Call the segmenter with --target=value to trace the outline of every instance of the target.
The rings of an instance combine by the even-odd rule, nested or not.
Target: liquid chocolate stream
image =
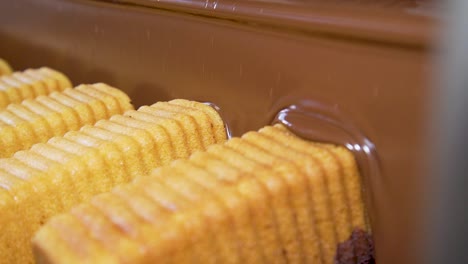
[[[204,104],[209,106],[216,110],[220,116],[224,123],[224,125],[226,133],[227,139],[228,139],[232,138],[232,132],[228,123],[226,120],[222,110],[219,106],[214,103],[210,102],[203,102]]]
[[[344,146],[354,153],[356,159],[362,176],[376,177],[380,172],[379,160],[375,145],[352,123],[351,119],[331,106],[321,103],[308,100],[295,104],[283,109],[277,114],[272,123],[280,123],[284,125],[297,135],[309,140],[335,144]]]
[[[379,177],[381,172],[379,159],[376,148],[372,141],[365,136],[363,132],[354,125],[351,119],[333,107],[322,103],[309,100],[304,100],[281,110],[272,121],[273,124],[280,123],[284,125],[297,135],[308,140],[345,146],[354,154],[361,176],[361,180]],[[365,193],[374,191],[365,188],[366,184],[362,184],[363,188],[364,197],[369,197]],[[371,208],[374,206],[371,199],[366,199],[366,201]]]

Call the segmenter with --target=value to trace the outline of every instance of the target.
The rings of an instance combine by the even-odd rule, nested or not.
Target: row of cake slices
[[[38,69],[29,69],[22,72],[16,72],[5,74],[0,76],[0,109],[3,109],[11,103],[19,103],[26,99],[31,99],[43,95],[47,95],[56,91],[61,91],[72,86],[68,78],[59,72],[46,67],[43,67]]]
[[[68,88],[60,92],[53,92],[47,96],[42,96],[32,99],[27,99],[17,104],[10,104],[4,109],[0,111],[0,143],[3,147],[0,150],[0,158],[4,158],[9,157],[17,151],[30,148],[33,144],[44,142],[54,136],[61,136],[70,131],[74,131],[80,129],[83,125],[93,124],[98,120],[110,118],[113,115],[122,113],[133,108],[127,95],[119,90],[103,84],[96,84],[92,85],[82,85],[78,86],[74,89]]]
[[[109,190],[117,184],[128,182],[137,175],[144,175],[152,169],[175,159],[185,158],[197,150],[204,150],[208,145],[223,141],[227,138],[223,122],[216,111],[205,104],[183,100],[174,100],[170,102],[159,102],[151,106],[144,106],[135,111],[130,103],[130,99],[121,91],[104,84],[82,85],[72,89],[69,81],[62,73],[46,68],[35,70],[28,70],[0,76],[0,84],[10,83],[8,87],[4,84],[2,91],[18,95],[28,94],[36,97],[7,105],[0,113],[0,162],[0,225],[2,229],[0,233],[0,260],[10,263],[27,263],[33,261],[30,246],[30,240],[35,231],[51,216],[67,210],[80,202],[89,200],[93,195]],[[18,76],[45,71],[55,73],[41,76],[33,81]],[[26,91],[38,91],[37,87],[50,93],[44,96],[39,93],[30,93]],[[57,79],[66,80],[67,85],[57,85]],[[9,80],[16,76],[15,82],[5,82]],[[60,76],[55,79],[49,76]]]
[[[97,196],[65,213],[51,219],[35,236],[33,242],[36,260],[40,263],[334,263],[337,245],[348,238],[355,229],[367,230],[362,200],[359,175],[353,156],[344,148],[330,145],[314,144],[297,138],[280,125],[266,127],[257,132],[250,132],[239,138],[233,138],[222,144],[210,146],[205,152],[198,152],[185,159],[178,160],[152,171],[149,175],[137,177],[129,184],[118,186],[111,191]]]
[[[196,151],[227,140],[223,122],[215,110],[204,104],[183,100],[161,102],[134,110],[123,92],[103,84],[83,85],[27,100],[19,104],[10,104],[0,116],[1,154],[11,158],[0,159],[0,258],[8,263],[29,263],[33,261],[30,243],[32,236],[50,218],[83,202],[91,202],[71,211],[71,215],[61,216],[53,220],[40,231],[35,240],[36,261],[50,263],[64,263],[81,262],[86,258],[90,263],[119,262],[218,262],[238,262],[260,263],[281,262],[306,263],[331,263],[338,243],[349,237],[352,228],[366,229],[360,193],[359,178],[352,156],[344,148],[310,143],[296,138],[281,127],[270,127],[259,133],[248,134],[241,139],[232,139],[223,146],[217,146],[204,153],[194,155],[187,164],[178,161],[171,165],[167,164],[176,159],[186,158]],[[58,87],[57,83],[70,83],[63,74],[49,69],[45,71],[55,72],[41,77],[60,76],[53,80],[16,78],[22,85],[10,85],[8,94],[33,94],[21,90],[36,91],[30,87]],[[147,179],[137,179],[127,187],[131,193],[117,191],[120,196],[109,199],[116,191],[103,196],[106,202],[101,204],[102,197],[91,199],[94,195],[107,192],[120,183],[127,183],[161,165],[167,165]],[[184,182],[198,176],[203,170],[212,177],[207,186]],[[175,236],[173,242],[158,237],[162,229]],[[255,188],[264,192],[253,192],[251,197],[242,193],[243,188]],[[249,187],[252,179],[246,182],[247,176],[256,174],[256,187]],[[213,254],[206,246],[211,244],[220,248],[219,254]],[[68,230],[69,221],[80,224]],[[280,138],[264,142],[263,136]],[[218,234],[215,228],[230,232]],[[91,251],[83,255],[84,246]],[[155,184],[157,189],[144,189]],[[95,200],[104,207],[96,208]],[[197,222],[199,226],[184,226]],[[184,171],[190,175],[177,176]],[[25,72],[8,75],[19,76]]]

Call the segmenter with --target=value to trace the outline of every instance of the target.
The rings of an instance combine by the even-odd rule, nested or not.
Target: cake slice
[[[313,154],[317,148],[322,149],[323,153],[331,154],[333,159],[338,159],[339,161],[340,178],[337,182],[340,193],[342,192],[345,197],[346,203],[350,211],[350,219],[345,220],[346,222],[350,222],[353,227],[361,227],[368,226],[367,220],[363,214],[364,208],[361,185],[359,179],[359,172],[354,157],[351,152],[344,148],[338,148],[328,144],[317,143],[313,143],[314,147],[311,148],[305,141],[299,139],[290,133],[288,133],[285,127],[281,125],[276,125],[273,127],[266,127],[261,132],[266,136],[272,137],[275,140],[282,141],[290,147],[307,153]],[[349,232],[345,231],[339,236],[339,240],[342,241],[349,236]],[[281,130],[285,133],[277,133]]]
[[[206,191],[205,194],[213,198],[208,201],[206,209],[203,213],[203,219],[208,230],[205,234],[207,237],[205,243],[209,245],[210,252],[216,252],[216,254],[211,253],[211,257],[215,259],[218,264],[223,259],[225,263],[237,263],[242,259],[241,254],[241,248],[246,242],[240,238],[246,234],[235,234],[231,232],[232,226],[245,225],[245,222],[249,223],[249,210],[243,210],[234,215],[231,214],[232,208],[236,208],[239,203],[246,203],[240,195],[231,196],[232,199],[224,199],[222,186],[221,182],[217,181],[218,173],[211,171],[207,171],[205,166],[183,160],[178,160],[170,164],[172,165],[167,168],[187,177],[189,173],[189,181],[194,184],[197,184]],[[157,170],[154,175],[165,171],[163,170]],[[202,154],[203,153],[198,152],[193,156]],[[216,167],[212,166],[210,168],[216,170]]]
[[[265,256],[267,263],[299,263],[303,257],[303,253],[301,239],[298,233],[297,224],[295,217],[296,212],[292,210],[292,202],[290,198],[292,190],[289,187],[283,188],[286,183],[282,175],[278,174],[278,177],[269,177],[258,172],[263,170],[274,171],[273,165],[278,157],[271,155],[271,153],[255,147],[244,140],[240,140],[242,149],[249,154],[246,155],[243,151],[239,151],[233,148],[226,149],[218,153],[219,158],[248,173],[254,171],[260,182],[269,193],[270,207],[271,209],[269,218],[274,222],[262,225],[265,227],[275,226],[275,230],[268,230],[268,228],[260,229],[259,234],[262,247],[265,252]],[[287,162],[283,164],[287,167]],[[235,142],[235,139],[229,143]]]
[[[148,174],[155,167],[167,164],[174,159],[186,158],[193,152],[204,149],[208,144],[221,143],[226,139],[223,121],[214,109],[202,103],[193,103],[177,100],[176,102],[160,103],[145,107],[141,107],[138,111],[130,110],[121,115],[115,115],[108,120],[101,120],[93,125],[85,125],[78,131],[71,131],[62,136],[53,137],[45,143],[34,144],[29,150],[16,152],[12,157],[0,160],[0,170],[5,170],[0,176],[0,190],[8,197],[14,197],[13,204],[8,200],[0,204],[0,225],[5,234],[0,243],[0,259],[10,263],[32,262],[32,254],[29,242],[34,232],[38,229],[52,216],[67,210],[81,202],[88,201],[95,195],[107,191],[120,184],[129,182],[137,176]],[[76,115],[87,120],[92,120],[90,108],[77,110]],[[191,105],[189,110],[180,112],[179,104]],[[200,122],[191,117],[203,115],[208,117]],[[169,108],[159,107],[160,104],[176,106]],[[72,99],[78,101],[88,97],[83,96],[77,99],[69,98],[71,104]],[[10,221],[14,218],[21,219],[21,221]],[[15,214],[9,211],[13,206]],[[12,246],[18,250],[9,250]],[[104,91],[107,87],[99,87]]]
[[[43,67],[38,69],[29,69],[22,72],[15,72],[8,75],[0,76],[0,109],[7,108],[8,104],[19,103],[24,100],[34,98],[42,95],[46,95],[56,91],[60,91],[71,87],[71,83],[66,76],[59,72],[46,67]]]
[[[11,74],[12,71],[10,66],[5,60],[1,59],[0,60],[0,76],[2,75],[6,75]]]
[[[46,141],[55,136],[62,136],[68,131],[77,130],[85,125],[93,124],[99,120],[103,119],[107,119],[114,115],[123,113],[128,110],[132,110],[133,108],[127,95],[121,91],[117,89],[104,84],[94,84],[92,85],[80,85],[74,89],[68,88],[61,92],[54,92],[46,96],[40,96],[34,99],[26,99],[20,104],[10,104],[7,108],[0,112],[0,151],[0,158],[11,157],[16,151],[28,149],[34,144]]]
[[[113,210],[112,216],[108,214],[106,219],[115,221],[120,216],[125,217],[124,230],[93,247],[93,254],[80,254],[82,258],[94,263],[101,258],[113,258],[120,263],[246,263],[333,263],[339,245],[350,237],[356,229],[367,230],[365,215],[361,194],[359,174],[352,155],[343,147],[331,145],[318,144],[300,139],[280,125],[266,127],[257,132],[248,132],[240,138],[232,138],[225,143],[209,147],[207,151],[194,153],[188,160],[178,160],[155,170],[148,176],[138,177],[131,183],[120,187],[109,193],[96,196],[91,201],[80,206],[87,206],[100,203],[100,211],[90,212],[79,219],[92,219],[104,211]],[[76,244],[67,242],[68,238],[49,242],[49,234],[66,238],[66,233],[53,227],[61,222],[61,217],[73,217],[73,213],[67,213],[52,220],[37,232],[33,240],[33,246],[36,258],[41,263],[74,263],[80,249]],[[95,237],[101,228],[107,228],[103,222],[93,221],[93,229],[87,228],[86,237]],[[54,251],[56,242],[67,248],[62,255]],[[132,243],[135,249],[118,250],[121,243]],[[82,244],[91,245],[97,241],[79,238]],[[204,254],[204,250],[209,250],[211,257]],[[137,201],[143,201],[140,208]],[[106,244],[106,250],[99,252]]]
[[[234,210],[232,214],[232,226],[236,231],[229,230],[224,231],[230,238],[231,246],[225,250],[236,250],[240,260],[250,263],[258,263],[264,260],[264,256],[263,251],[257,239],[258,235],[255,228],[255,218],[252,216],[265,211],[255,211],[255,208],[248,206],[248,199],[243,194],[248,192],[247,196],[254,196],[250,199],[267,199],[267,194],[260,186],[254,184],[243,186],[243,188],[230,190],[233,195],[225,197],[231,197],[224,202],[229,208],[230,212]],[[206,172],[211,173],[214,177],[213,181],[217,182],[218,186],[210,190],[224,201],[225,195],[226,194],[223,185],[238,181],[243,175],[239,169],[226,163],[215,156],[207,153],[196,153],[190,159],[190,163],[203,168]],[[231,258],[235,258],[236,253],[232,252],[228,255],[219,257],[224,261],[227,261]],[[239,205],[244,203],[244,207]],[[186,176],[190,177],[190,173]]]
[[[243,155],[252,155],[252,158],[259,158],[259,154],[256,155],[252,153],[263,151],[280,157],[284,152],[289,154],[283,158],[303,170],[306,175],[308,174],[307,170],[323,167],[322,177],[317,177],[316,182],[320,182],[321,188],[315,188],[316,184],[309,184],[310,191],[316,193],[312,198],[315,205],[315,214],[317,221],[318,236],[321,238],[320,244],[314,246],[315,239],[310,240],[305,237],[303,239],[305,249],[320,247],[321,251],[326,257],[333,256],[335,252],[334,247],[340,240],[339,234],[335,228],[348,224],[346,210],[346,202],[343,196],[343,192],[339,187],[341,186],[339,181],[340,173],[337,160],[332,160],[331,156],[310,144],[308,147],[314,150],[308,156],[292,148],[286,147],[281,144],[273,144],[278,141],[273,140],[261,133],[248,133],[243,136],[244,142],[255,146],[258,150],[252,150]],[[307,253],[304,257],[313,256],[313,253]],[[291,249],[297,248],[297,245],[291,244]],[[284,234],[290,228],[286,225]],[[292,257],[295,255],[288,249],[287,253],[291,252]],[[287,144],[287,141],[279,141]],[[304,235],[307,233],[301,232],[300,234]],[[294,240],[288,239],[288,241],[294,242]],[[243,149],[241,145],[238,149]],[[317,164],[318,160],[322,164]]]

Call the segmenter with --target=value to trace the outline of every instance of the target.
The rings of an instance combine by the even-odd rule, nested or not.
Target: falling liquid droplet
[[[147,40],[150,40],[151,35],[149,30],[146,30],[146,36]]]

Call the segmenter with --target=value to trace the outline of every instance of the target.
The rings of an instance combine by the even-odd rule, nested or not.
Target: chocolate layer
[[[335,264],[376,264],[375,259],[374,246],[372,238],[368,233],[360,229],[355,229],[350,236],[348,240],[342,242],[338,245],[335,260]]]

